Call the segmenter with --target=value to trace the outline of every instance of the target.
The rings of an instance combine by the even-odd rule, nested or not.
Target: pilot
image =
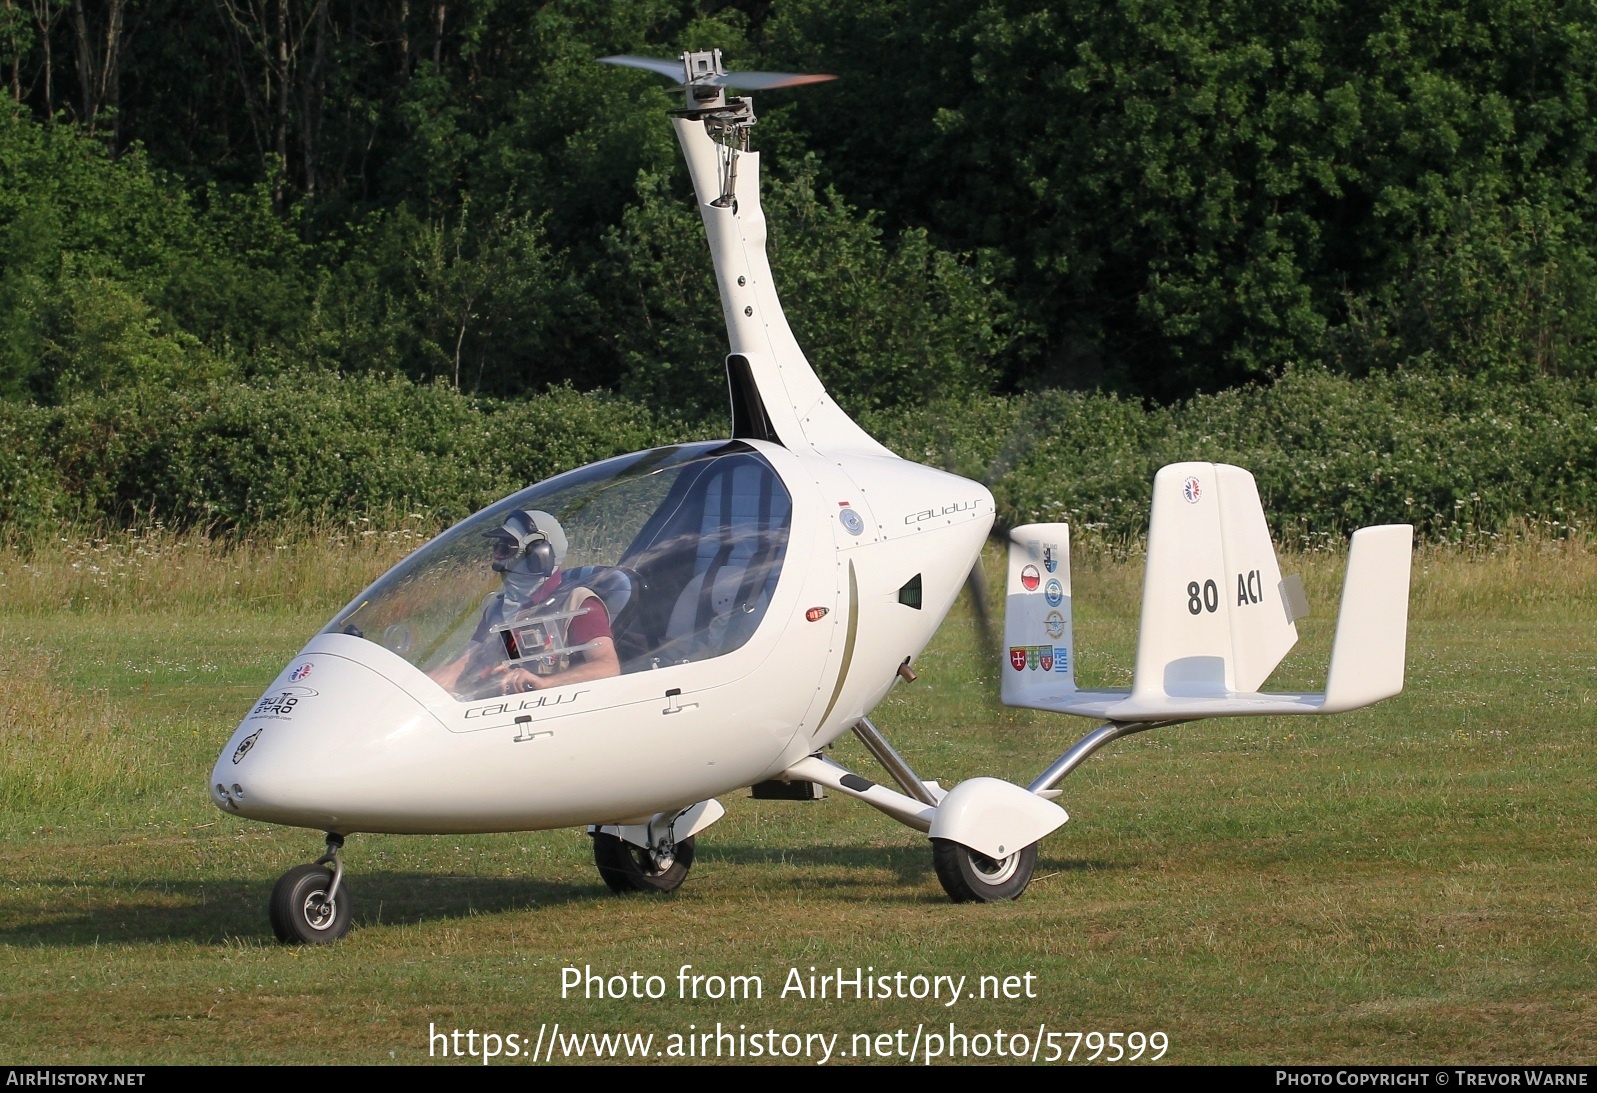
[[[492,568],[501,576],[502,590],[489,597],[472,640],[461,657],[431,674],[439,683],[463,698],[479,698],[491,694],[513,694],[619,675],[620,669],[607,610],[598,594],[583,586],[568,584],[561,568],[567,552],[567,537],[556,518],[540,510],[516,510],[508,514],[501,525],[486,534],[492,549]]]

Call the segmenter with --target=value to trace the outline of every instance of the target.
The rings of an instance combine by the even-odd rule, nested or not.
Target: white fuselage
[[[744,646],[720,657],[506,697],[459,701],[418,668],[373,641],[338,633],[318,635],[290,662],[235,732],[212,771],[211,792],[217,806],[241,816],[345,834],[356,831],[433,833],[527,830],[632,820],[715,796],[775,775],[851,728],[881,700],[897,679],[897,667],[920,654],[959,592],[992,524],[994,502],[985,487],[893,456],[852,459],[846,474],[834,463],[757,442],[794,497],[788,558],[761,626]],[[920,607],[901,604],[899,591],[920,575]],[[807,615],[817,606],[827,613],[814,622]]]

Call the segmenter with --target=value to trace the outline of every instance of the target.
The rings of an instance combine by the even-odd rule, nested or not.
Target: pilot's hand
[[[502,695],[510,695],[539,689],[541,677],[520,667],[502,666],[496,670],[496,679]]]

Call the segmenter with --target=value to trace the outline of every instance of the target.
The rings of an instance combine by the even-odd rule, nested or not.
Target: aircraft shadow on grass
[[[86,883],[81,877],[59,877],[33,883],[53,894],[34,904],[27,922],[15,911],[0,918],[0,944],[28,947],[68,947],[92,944],[142,944],[179,941],[214,943],[232,939],[269,941],[270,935],[260,929],[258,908],[271,887],[266,881],[236,876],[207,880],[156,880],[139,886]],[[528,876],[479,876],[458,873],[378,872],[361,876],[358,890],[365,912],[356,919],[361,928],[436,922],[613,898],[598,880],[578,884],[542,881]],[[925,883],[931,869],[917,846],[866,847],[819,844],[807,848],[731,845],[708,848],[699,863],[709,868],[788,864],[796,869],[791,887],[845,894],[850,890],[869,891],[871,900],[881,902],[881,873],[891,873],[898,883],[911,886],[897,902],[912,904],[942,901]],[[1037,864],[1042,875],[1127,868],[1117,862],[1044,858]],[[816,866],[843,870],[842,874],[811,873]]]
[[[262,931],[258,908],[272,887],[268,881],[236,876],[206,880],[157,880],[141,886],[87,884],[79,878],[57,878],[36,883],[60,892],[60,899],[46,899],[27,922],[11,921],[0,926],[0,944],[31,946],[73,946],[87,944],[145,943],[182,940],[211,943],[234,938],[269,941],[271,933]],[[599,882],[576,884],[543,882],[528,876],[480,876],[444,873],[378,872],[361,876],[360,889],[365,913],[356,921],[367,927],[452,919],[596,899],[605,891]]]
[[[922,846],[911,844],[873,847],[818,844],[807,848],[786,846],[718,845],[707,849],[698,860],[705,867],[720,862],[741,866],[786,863],[809,870],[831,866],[848,870],[847,875],[819,876],[808,872],[799,879],[799,886],[809,888],[867,888],[876,885],[875,871],[891,872],[899,885],[921,886],[933,870]],[[1095,860],[1069,860],[1061,858],[1041,858],[1036,867],[1046,873],[1108,870],[1126,868],[1121,864]],[[918,903],[936,896],[929,888],[925,891],[905,891],[901,902]],[[876,891],[871,898],[879,900],[892,898]]]

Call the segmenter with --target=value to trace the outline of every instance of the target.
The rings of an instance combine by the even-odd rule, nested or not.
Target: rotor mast
[[[759,153],[750,149],[750,131],[756,120],[751,98],[727,95],[729,86],[757,90],[824,81],[832,77],[789,73],[726,73],[719,50],[684,52],[679,65],[649,58],[611,57],[603,61],[644,68],[681,79],[685,107],[672,112],[672,123],[686,159],[714,263],[730,349],[727,366],[735,438],[773,440],[789,448],[888,455],[893,454],[860,428],[829,396],[790,329],[776,291],[766,251],[767,229],[759,194]]]

